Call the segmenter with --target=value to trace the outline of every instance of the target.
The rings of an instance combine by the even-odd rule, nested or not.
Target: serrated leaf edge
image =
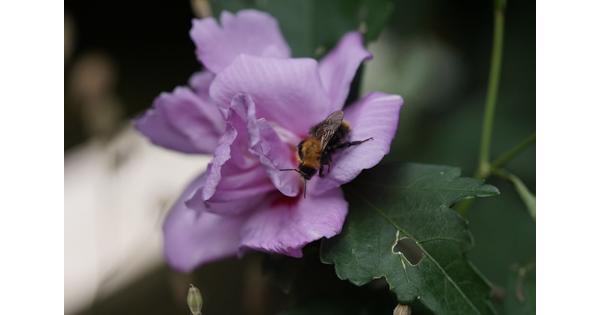
[[[474,195],[462,197],[452,201],[445,205],[442,205],[446,211],[453,211],[465,224],[469,224],[464,218],[451,209],[449,205],[460,201],[466,199],[478,197],[489,197],[499,195],[500,191],[493,185],[487,184],[482,180],[478,180],[480,185],[478,190]],[[421,241],[415,242],[421,250],[426,256],[441,271],[443,275],[451,284],[464,300],[477,314],[481,314],[481,312],[446,271],[421,245]],[[328,264],[333,264],[336,275],[339,279],[348,281],[359,287],[377,279],[384,279],[392,292],[394,287],[384,274],[375,275],[369,280],[360,280],[356,281],[347,277],[342,276],[340,273],[341,271],[335,258],[330,261],[325,260],[321,253],[321,262]],[[409,237],[416,240],[412,235],[396,225],[384,212],[365,198],[362,194],[358,193],[359,197],[368,205],[375,210],[395,228]],[[478,271],[466,257],[463,251],[463,256],[468,264],[485,283],[489,286],[491,285],[487,279]],[[470,240],[467,247],[463,250],[468,250],[475,244],[471,233],[467,231]],[[444,189],[447,191],[473,192],[473,190],[459,189]],[[487,300],[486,304],[493,313],[497,313]],[[459,168],[455,178],[461,178],[461,173]],[[411,189],[410,186],[403,186],[397,185],[402,189]],[[404,265],[404,257],[401,257],[401,261]],[[419,190],[434,190],[430,189],[422,188]],[[372,184],[376,186],[383,186],[375,183]],[[419,299],[418,294],[415,299]]]
[[[457,284],[450,275],[448,275],[446,271],[431,255],[426,249],[421,246],[420,242],[416,242],[417,245],[421,250],[434,264],[442,273],[445,277],[463,298],[472,309],[476,311],[477,314],[482,314],[479,310]],[[408,233],[403,229],[399,227],[380,209],[367,200],[362,196],[360,196],[368,205],[374,209],[392,225],[392,226],[405,235],[415,240],[417,239],[409,233]],[[387,281],[386,277],[386,282],[392,287],[391,283]],[[448,211],[452,211],[452,210],[448,208]]]

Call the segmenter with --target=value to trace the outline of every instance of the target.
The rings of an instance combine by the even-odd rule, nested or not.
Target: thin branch
[[[503,154],[493,162],[492,162],[490,167],[492,171],[502,168],[505,164],[509,162],[524,150],[536,141],[536,134],[532,133],[531,135],[509,150]]]
[[[535,221],[536,215],[536,199],[534,194],[530,192],[530,191],[522,181],[520,178],[515,175],[510,173],[505,170],[495,170],[493,174],[499,176],[499,177],[509,181],[514,185],[515,189],[521,198],[523,202],[526,206],[531,216]]]

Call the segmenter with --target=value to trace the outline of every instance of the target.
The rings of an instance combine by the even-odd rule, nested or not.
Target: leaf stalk
[[[507,163],[513,159],[524,150],[534,143],[536,139],[536,135],[535,132],[523,140],[518,144],[503,154],[491,163],[490,167],[492,172],[503,167]]]

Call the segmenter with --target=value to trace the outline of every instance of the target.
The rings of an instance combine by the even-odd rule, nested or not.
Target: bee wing
[[[324,149],[327,145],[329,141],[334,135],[342,123],[344,115],[342,111],[338,110],[329,115],[327,118],[318,124],[311,128],[311,135],[321,140],[321,148]]]

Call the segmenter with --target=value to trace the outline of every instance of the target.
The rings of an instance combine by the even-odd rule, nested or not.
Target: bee
[[[324,168],[327,167],[327,174],[331,166],[333,154],[341,150],[358,145],[373,139],[372,137],[363,140],[353,141],[346,141],[349,135],[351,130],[349,123],[343,119],[344,115],[343,111],[339,110],[332,113],[321,122],[312,127],[309,131],[308,137],[304,139],[297,145],[298,155],[300,163],[297,169],[280,169],[280,171],[295,171],[299,173],[303,179],[304,183],[304,197],[306,197],[306,182],[312,178],[318,172],[320,177],[325,176]]]

